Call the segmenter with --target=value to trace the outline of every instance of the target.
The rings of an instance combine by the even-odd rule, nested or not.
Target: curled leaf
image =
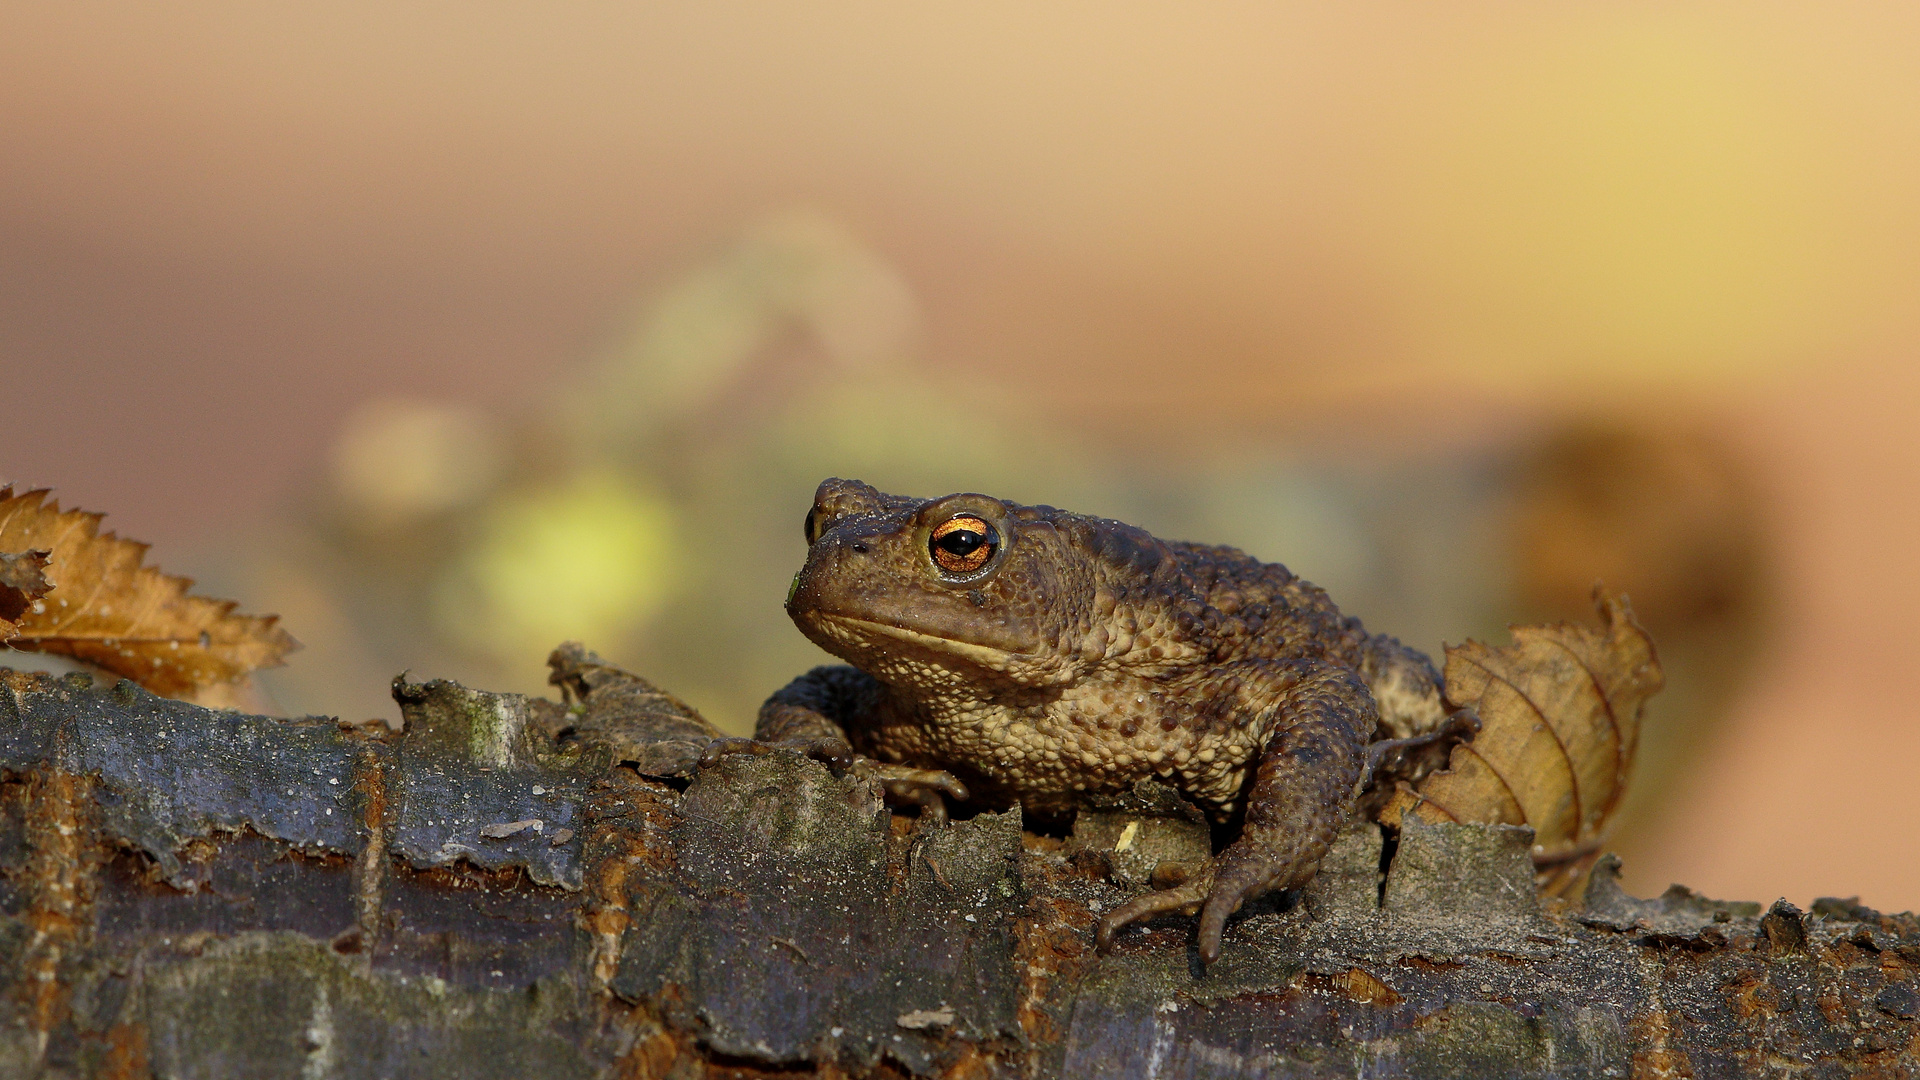
[[[1512,644],[1496,649],[1474,641],[1447,650],[1446,697],[1456,706],[1476,709],[1483,726],[1472,741],[1453,748],[1448,768],[1425,778],[1413,793],[1402,792],[1381,816],[1392,822],[1409,813],[1422,820],[1527,825],[1535,829],[1535,863],[1545,866],[1582,860],[1598,851],[1610,820],[1625,793],[1637,747],[1643,703],[1664,684],[1651,640],[1636,622],[1625,597],[1597,598],[1602,628],[1571,624],[1514,627]]]
[[[15,494],[11,486],[0,486],[0,641],[15,649],[68,655],[131,680],[159,694],[186,698],[205,688],[231,683],[259,668],[278,665],[297,644],[277,623],[276,617],[235,614],[233,602],[188,595],[191,581],[142,564],[146,545],[99,531],[100,514],[60,509],[44,489]],[[27,598],[16,615],[6,616],[14,594]]]
[[[4,639],[7,629],[22,616],[35,601],[44,596],[51,586],[44,573],[49,554],[47,550],[30,550],[16,553],[0,552],[0,639]]]

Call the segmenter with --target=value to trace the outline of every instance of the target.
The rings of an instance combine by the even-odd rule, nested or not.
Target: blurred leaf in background
[[[684,697],[729,732],[747,733],[766,694],[826,656],[793,631],[780,608],[788,580],[805,555],[800,524],[818,481],[832,475],[861,478],[889,491],[932,496],[965,489],[1122,518],[1167,537],[1234,544],[1325,586],[1346,611],[1437,656],[1445,641],[1497,638],[1509,620],[1583,616],[1596,580],[1630,595],[1663,652],[1674,688],[1651,708],[1641,784],[1622,817],[1631,824],[1728,706],[1765,619],[1762,530],[1738,458],[1702,427],[1597,413],[1440,451],[1325,449],[1273,423],[1264,442],[1193,437],[1190,449],[1153,450],[1063,421],[1045,396],[921,361],[914,298],[883,257],[821,215],[787,212],[757,224],[647,293],[623,333],[566,381],[530,396],[517,414],[493,416],[454,402],[371,400],[341,428],[324,479],[255,558],[256,594],[310,643],[298,667],[273,674],[271,687],[288,710],[386,715],[385,684],[399,670],[531,693],[545,693],[543,658],[555,643],[574,638]]]
[[[1627,838],[1645,829],[1703,752],[1753,673],[1776,616],[1767,526],[1749,466],[1731,443],[1698,419],[1614,415],[1567,420],[1516,450],[1502,520],[1516,622],[1582,619],[1595,583],[1630,595],[1667,671],[1666,689],[1651,701],[1634,778],[1617,819],[1618,836]]]

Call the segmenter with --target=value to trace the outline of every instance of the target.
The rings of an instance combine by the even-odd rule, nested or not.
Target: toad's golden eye
[[[992,525],[977,517],[962,515],[950,519],[933,530],[929,539],[930,552],[937,566],[948,573],[963,574],[979,570],[989,561],[998,545],[998,537]]]
[[[806,541],[810,546],[817,539],[816,528],[818,521],[818,508],[813,508],[807,513],[803,526]]]

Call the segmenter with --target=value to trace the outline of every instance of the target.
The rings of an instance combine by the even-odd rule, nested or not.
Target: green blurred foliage
[[[608,348],[585,361],[572,381],[534,391],[518,413],[497,416],[448,402],[372,400],[343,426],[324,482],[258,551],[247,596],[280,613],[309,648],[266,682],[287,711],[390,716],[384,686],[398,671],[542,694],[547,650],[572,638],[674,690],[731,732],[749,733],[760,700],[825,656],[793,630],[780,606],[804,553],[801,523],[821,478],[857,477],[890,491],[928,496],[971,490],[1129,520],[1166,537],[1236,545],[1322,584],[1347,611],[1441,659],[1442,643],[1472,636],[1500,643],[1511,619],[1591,618],[1585,598],[1596,578],[1628,591],[1669,661],[1669,690],[1654,704],[1630,821],[1637,821],[1726,709],[1765,623],[1760,526],[1738,462],[1707,438],[1621,417],[1562,422],[1506,443],[1427,460],[1339,455],[1281,444],[1177,457],[1126,452],[1050,420],[1047,403],[971,379],[942,380],[918,360],[913,297],[886,262],[829,221],[793,213],[762,222],[649,293]]]

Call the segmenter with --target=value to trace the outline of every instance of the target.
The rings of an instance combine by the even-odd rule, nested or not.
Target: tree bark
[[[1304,894],[1255,902],[1230,923],[1220,961],[1202,969],[1183,917],[1124,932],[1111,956],[1091,950],[1094,916],[1140,888],[1153,863],[1206,843],[1205,829],[1150,798],[1083,814],[1072,837],[1025,831],[1016,808],[925,830],[888,811],[874,785],[789,753],[732,756],[704,771],[691,768],[704,725],[653,687],[573,654],[565,671],[575,707],[438,683],[397,685],[408,725],[401,735],[209,710],[78,677],[0,676],[0,1076],[247,1077],[1160,1076],[1920,1076],[1920,921],[1826,900],[1812,910],[1707,901],[1679,888],[1654,901],[1627,897],[1604,861],[1579,905],[1544,904],[1535,891],[1526,830],[1461,826],[1351,827]]]

